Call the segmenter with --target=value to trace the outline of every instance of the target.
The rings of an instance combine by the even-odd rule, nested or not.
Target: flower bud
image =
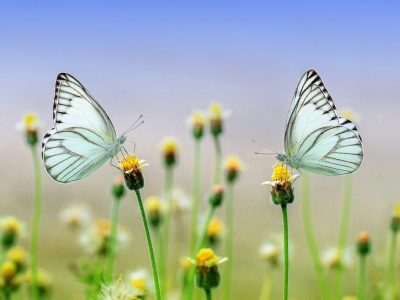
[[[204,136],[205,118],[205,116],[200,112],[197,111],[193,113],[190,119],[190,123],[192,130],[192,134],[194,138],[194,139],[199,140]]]
[[[119,200],[120,199],[124,196],[125,192],[124,179],[122,176],[117,176],[114,181],[113,185],[112,186],[112,193],[115,199]]]
[[[235,156],[230,156],[226,159],[225,164],[225,168],[226,178],[228,183],[234,183],[237,179],[241,170],[242,166],[241,167],[242,164],[239,158]]]
[[[390,226],[392,231],[395,233],[397,233],[400,229],[400,204],[397,204],[394,206],[393,213]]]
[[[219,220],[220,219],[214,218],[209,222],[207,230],[207,235],[208,243],[211,245],[215,245],[219,242],[221,238],[221,234],[223,229],[223,225],[221,221]]]
[[[210,125],[211,134],[215,137],[217,137],[223,133],[223,120],[224,116],[222,106],[218,103],[212,103],[209,109],[209,113]]]
[[[145,207],[149,222],[154,228],[158,228],[160,224],[162,221],[162,205],[160,197],[152,196],[146,199],[145,203]]]
[[[143,160],[139,160],[135,155],[129,155],[126,157],[124,157],[119,166],[124,175],[126,185],[128,189],[137,191],[138,190],[144,187],[144,178],[142,173],[142,169],[145,165]]]
[[[40,127],[40,121],[37,115],[32,113],[29,113],[24,116],[22,121],[21,122],[17,124],[17,128],[24,132],[25,133],[26,141],[29,146],[35,146],[38,142],[38,131]]]
[[[222,204],[224,195],[224,187],[221,185],[214,185],[212,193],[209,198],[209,203],[211,206],[215,208],[220,206]]]
[[[211,289],[217,287],[218,287],[220,281],[220,277],[218,269],[218,265],[227,260],[225,259],[221,259],[217,257],[211,248],[202,248],[198,253],[196,259],[196,283],[199,288],[207,289]]]
[[[364,231],[362,232],[360,232],[357,242],[357,251],[360,255],[364,256],[370,253],[371,249],[370,239],[368,233]]]
[[[164,139],[161,144],[161,149],[163,156],[164,161],[164,165],[167,167],[174,167],[177,161],[177,154],[178,150],[177,143],[175,139],[171,137]]]

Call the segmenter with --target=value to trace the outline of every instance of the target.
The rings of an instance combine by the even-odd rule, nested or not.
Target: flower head
[[[165,166],[167,167],[171,167],[175,166],[176,162],[177,162],[178,148],[177,140],[175,138],[171,137],[167,137],[162,140],[161,145],[161,150],[163,157]]]
[[[219,258],[214,252],[211,248],[203,248],[197,254],[195,263],[196,265],[196,283],[199,288],[209,289],[214,288],[218,286],[220,281],[220,276],[218,270],[218,265],[219,265],[227,260],[227,258]]]
[[[229,183],[233,183],[238,178],[239,174],[242,169],[242,163],[240,159],[236,156],[229,156],[225,161],[225,171],[227,180]]]
[[[215,102],[210,105],[209,109],[209,113],[210,129],[213,136],[216,137],[223,133],[223,122],[224,118],[226,118],[227,114],[223,109],[220,103],[216,102]]]
[[[339,251],[336,247],[332,247],[325,250],[322,254],[322,261],[325,266],[329,269],[343,269],[341,268],[347,269],[351,267],[353,263],[353,259],[352,252],[348,249],[343,249],[341,254]]]
[[[399,203],[394,206],[393,211],[391,222],[391,230],[396,233],[400,230],[400,203]]]
[[[101,286],[99,295],[97,300],[136,300],[143,299],[143,295],[142,292],[120,278],[118,280],[111,283],[107,284]]]
[[[136,289],[140,291],[143,296],[146,296],[153,287],[152,288],[153,283],[150,277],[148,272],[144,269],[139,269],[135,271],[128,274],[127,278],[131,285]]]
[[[38,140],[38,131],[41,127],[41,123],[38,116],[36,114],[32,113],[29,113],[25,114],[22,121],[17,124],[17,129],[18,129],[24,132],[26,136],[26,140],[28,144],[28,145],[33,146],[37,144]]]
[[[13,246],[17,241],[25,232],[25,226],[21,221],[16,218],[12,216],[8,216],[0,219],[0,231],[1,243],[3,247],[3,248],[7,249]]]
[[[209,197],[209,204],[213,207],[215,208],[220,206],[222,204],[224,196],[224,187],[221,185],[218,184],[213,186],[211,195]]]
[[[124,196],[125,192],[124,179],[122,176],[119,175],[115,177],[112,187],[112,193],[115,199],[119,200],[120,199]]]
[[[88,252],[94,253],[101,256],[106,256],[109,252],[109,241],[111,234],[111,222],[107,219],[98,219],[93,222],[92,226],[82,233],[80,240],[83,246],[87,248]],[[123,227],[119,226],[117,229],[117,238],[116,236],[117,247],[120,247],[126,244],[129,240],[129,235],[127,231]]]
[[[39,293],[40,299],[44,299],[45,298],[51,293],[53,285],[53,280],[50,274],[46,271],[42,269],[39,269],[37,281],[37,285]],[[33,284],[32,283],[32,275],[31,271],[28,271],[25,275],[26,281],[29,285]]]
[[[220,240],[222,232],[223,232],[223,224],[219,219],[215,218],[214,218],[209,222],[207,230],[207,235],[208,241],[211,245],[215,244]]]
[[[85,228],[90,224],[91,220],[91,214],[89,210],[86,206],[79,204],[75,204],[68,207],[67,207],[61,211],[59,216],[61,221],[70,229],[75,231],[76,230],[80,230]]]
[[[361,233],[360,231],[357,241],[357,250],[358,254],[364,256],[370,253],[371,249],[371,244],[369,235],[366,231],[362,231]]]
[[[198,111],[195,111],[190,117],[189,123],[192,129],[192,133],[194,138],[198,140],[202,138],[204,134],[204,129],[206,121],[206,117],[205,116],[202,112]]]
[[[127,187],[132,190],[138,190],[144,187],[144,178],[142,172],[142,168],[147,165],[144,160],[140,160],[134,155],[129,155],[124,157],[120,163],[119,168],[123,173]]]
[[[17,272],[20,272],[26,269],[27,265],[27,258],[28,256],[26,251],[23,247],[19,246],[16,246],[12,248],[7,252],[7,260],[14,263],[17,269]]]
[[[267,184],[272,186],[271,197],[272,195],[272,200],[275,204],[280,205],[286,205],[294,201],[294,194],[292,184],[296,178],[300,176],[297,174],[293,175],[286,165],[281,163],[277,163],[273,168],[273,173],[271,177],[272,181],[267,181],[262,183],[263,185]]]
[[[158,227],[162,221],[163,215],[163,213],[162,202],[160,198],[156,196],[150,196],[144,202],[146,213],[149,219],[149,223],[155,228],[159,228]]]

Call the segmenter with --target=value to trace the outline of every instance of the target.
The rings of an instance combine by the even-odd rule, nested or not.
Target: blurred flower
[[[119,166],[120,170],[123,172],[126,184],[129,189],[134,190],[138,190],[144,187],[144,178],[142,172],[142,168],[147,165],[144,160],[140,160],[134,155],[129,155],[124,157],[121,162]]]
[[[19,238],[25,234],[25,224],[23,223],[15,217],[13,216],[8,216],[0,219],[0,229],[1,243],[4,249],[7,249],[11,247],[16,243]]]
[[[190,210],[191,206],[191,202],[190,198],[183,190],[179,188],[175,188],[172,194],[173,195],[172,202],[172,208],[174,213],[178,215]]]
[[[172,167],[176,164],[177,160],[178,150],[177,140],[173,137],[167,137],[162,140],[162,141],[160,146],[164,161],[165,166],[168,167]]]
[[[135,271],[128,274],[127,278],[131,285],[136,289],[140,291],[143,296],[144,296],[148,295],[151,290],[153,290],[153,283],[148,272],[144,269],[139,269]]]
[[[214,218],[209,222],[207,230],[207,236],[209,244],[212,245],[216,244],[221,238],[221,237],[223,230],[223,224],[219,219],[215,218]]]
[[[203,137],[204,133],[204,129],[206,121],[206,118],[203,112],[197,111],[196,111],[190,116],[189,123],[190,127],[191,125],[193,137],[196,139],[200,139]]]
[[[102,256],[107,255],[109,251],[109,241],[111,234],[111,222],[107,219],[98,219],[93,222],[92,226],[83,232],[80,240],[82,245],[91,253],[95,253]],[[117,248],[123,246],[127,244],[130,238],[128,232],[122,227],[118,226],[117,231],[116,244]]]
[[[115,177],[112,187],[112,193],[115,199],[120,199],[124,196],[125,192],[124,179],[122,176],[119,175]]]
[[[261,259],[266,261],[273,267],[280,265],[283,259],[283,253],[282,248],[279,244],[269,241],[261,245],[259,249],[259,254]]]
[[[144,203],[147,216],[148,216],[149,222],[154,228],[158,228],[158,227],[162,221],[163,217],[163,211],[162,202],[160,198],[156,196],[151,196],[146,199]]]
[[[220,281],[220,277],[218,269],[218,265],[219,265],[227,260],[227,258],[220,258],[215,255],[214,251],[210,248],[201,248],[196,257],[196,261],[194,262],[196,266],[196,282],[198,287],[205,289],[210,289],[214,288],[218,286]]]
[[[347,119],[353,122],[354,123],[359,123],[360,118],[358,114],[353,111],[349,109],[346,109],[341,111],[340,115],[346,119]]]
[[[213,207],[215,208],[220,206],[222,204],[224,196],[224,187],[221,185],[218,184],[213,186],[211,195],[209,197],[209,204]]]
[[[105,284],[100,287],[100,291],[97,300],[138,300],[143,298],[143,295],[140,290],[136,289],[131,285],[120,278],[120,279],[109,284]]]
[[[357,300],[357,297],[355,296],[345,296],[341,299],[344,300]]]
[[[19,246],[15,246],[8,251],[6,256],[7,260],[14,263],[17,269],[17,273],[25,270],[27,266],[28,262],[28,258],[26,250],[23,247]]]
[[[391,230],[396,233],[400,230],[400,204],[396,204],[393,209],[392,219],[391,220]]]
[[[371,245],[370,238],[367,232],[363,231],[361,233],[360,231],[357,241],[357,251],[359,255],[364,255],[362,256],[368,255],[371,249]]]
[[[215,102],[210,105],[209,110],[209,118],[211,134],[215,137],[217,137],[221,134],[223,133],[223,123],[224,119],[228,116],[228,113],[224,111],[220,103],[216,102]]]
[[[60,219],[69,229],[74,230],[80,230],[85,228],[90,224],[91,220],[91,214],[87,206],[80,204],[75,204],[65,208],[60,212],[59,217]]]
[[[53,280],[50,274],[46,271],[42,269],[39,269],[38,275],[37,282],[40,298],[41,299],[45,298],[45,297],[51,293],[53,285]],[[25,274],[26,281],[28,285],[31,285],[32,281],[32,275],[30,271]]]
[[[340,261],[338,249],[335,247],[331,247],[333,248],[326,249],[322,254],[322,261],[326,268],[331,269],[338,269],[342,268],[346,269],[350,268],[353,264],[353,259],[352,252],[348,249],[344,249],[342,255],[342,260]]]
[[[26,114],[25,114],[22,121],[18,123],[17,124],[17,129],[23,131],[25,134],[27,143],[32,146],[37,144],[38,140],[38,131],[41,127],[42,125],[37,115],[33,113],[28,113]]]
[[[273,168],[273,173],[271,177],[272,181],[266,181],[261,184],[264,185],[268,185],[272,186],[271,197],[272,195],[272,200],[275,204],[280,205],[286,205],[294,201],[294,194],[292,184],[299,176],[298,174],[292,175],[291,171],[287,167],[287,166],[281,163],[277,163]]]
[[[239,174],[242,169],[242,163],[240,159],[236,156],[230,156],[226,158],[225,163],[225,167],[226,177],[228,182],[233,183],[238,178]]]
[[[191,266],[193,265],[192,260],[188,257],[183,257],[182,259],[181,257],[180,264],[184,272],[189,271]]]

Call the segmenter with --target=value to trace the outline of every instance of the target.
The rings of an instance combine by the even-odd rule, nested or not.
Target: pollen
[[[279,163],[275,165],[273,169],[273,173],[271,177],[272,180],[275,181],[283,182],[288,181],[292,178],[292,174],[290,170],[288,169],[286,165]]]
[[[141,170],[143,167],[144,166],[143,161],[139,160],[135,155],[130,155],[125,157],[124,157],[120,163],[119,167],[123,173],[131,173],[134,171]]]
[[[210,248],[202,248],[198,253],[196,259],[196,263],[197,267],[209,267],[216,266],[219,264],[219,260],[217,256],[215,255],[214,251]]]

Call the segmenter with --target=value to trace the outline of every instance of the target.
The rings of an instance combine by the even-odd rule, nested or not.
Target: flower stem
[[[358,300],[365,300],[366,291],[366,284],[365,286],[366,280],[366,255],[360,255],[359,268],[359,276],[358,281],[359,279],[358,286]]]
[[[391,235],[390,248],[388,266],[388,288],[390,296],[390,300],[395,298],[396,284],[396,277],[397,264],[396,260],[397,246],[397,231],[392,230]]]
[[[32,222],[31,243],[31,261],[32,283],[32,298],[35,300],[39,300],[38,281],[38,250],[39,236],[40,224],[42,205],[42,181],[40,168],[39,155],[35,146],[31,146],[33,162],[35,183],[35,198],[33,216]]]
[[[349,175],[344,177],[344,194],[342,208],[340,226],[339,230],[338,245],[337,243],[338,259],[339,263],[341,264],[343,259],[343,254],[347,239],[351,208],[352,182],[352,177],[353,176]],[[334,290],[334,299],[340,299],[341,289],[342,287],[343,267],[339,267],[335,272],[334,287],[333,292]]]
[[[263,283],[260,294],[259,299],[260,300],[269,300],[271,295],[272,285],[273,287],[272,280],[272,275],[267,271],[266,270],[264,277]]]
[[[285,205],[281,205],[282,209],[282,218],[284,237],[284,261],[285,259],[284,266],[284,282],[283,295],[283,299],[286,300],[288,299],[288,295],[289,277],[289,252],[288,231],[288,223],[287,210],[287,206]]]
[[[325,271],[324,270],[320,259],[318,247],[315,239],[314,234],[312,227],[311,209],[310,196],[310,189],[309,174],[304,172],[302,182],[302,201],[303,205],[302,214],[304,229],[308,248],[316,274],[319,287],[321,294],[321,299],[329,299],[328,292],[328,284]]]
[[[136,190],[135,192],[136,194],[143,222],[147,241],[148,249],[151,261],[152,268],[155,287],[156,293],[156,299],[158,300],[162,300],[160,287],[156,261],[153,248],[150,232],[145,212],[141,195],[140,190]]]
[[[166,167],[165,180],[165,194],[167,205],[167,209],[165,219],[165,223],[163,226],[162,237],[160,237],[160,253],[159,251],[160,259],[160,263],[159,261],[160,269],[160,275],[162,290],[164,297],[167,290],[167,273],[168,257],[169,235],[172,216],[173,211],[173,171],[172,167]]]
[[[226,193],[226,209],[225,213],[226,219],[226,231],[225,250],[225,254],[228,259],[225,266],[224,275],[223,300],[227,300],[231,299],[231,283],[232,279],[233,257],[233,216],[234,212],[233,191],[233,183],[228,183]]]
[[[117,235],[118,222],[120,206],[120,199],[116,198],[114,198],[112,210],[111,230],[111,234],[109,244],[109,251],[108,260],[107,273],[106,278],[111,281],[113,277],[114,264],[115,260],[116,245]]]
[[[214,180],[214,184],[219,184],[221,183],[222,167],[222,153],[221,144],[219,139],[218,136],[214,136],[215,152],[215,169]]]
[[[191,222],[191,229],[190,248],[190,252],[189,252],[192,257],[195,255],[195,250],[196,242],[198,237],[197,230],[199,212],[200,200],[200,141],[196,138],[194,148],[194,159],[193,180],[192,193],[192,197],[193,205],[192,203]]]
[[[205,290],[206,298],[208,300],[212,300],[212,298],[211,289],[203,289]]]

